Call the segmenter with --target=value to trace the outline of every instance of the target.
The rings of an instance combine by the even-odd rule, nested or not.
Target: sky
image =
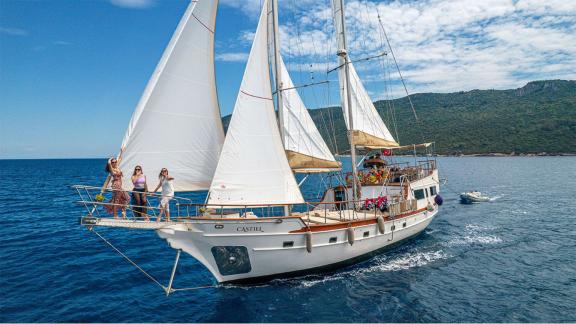
[[[117,153],[129,120],[144,88],[188,3],[184,0],[0,0],[0,158],[83,158],[112,156]],[[576,0],[399,0],[395,1],[347,0],[346,5],[346,20],[349,38],[349,53],[367,89],[373,100],[405,96],[383,32],[384,28],[410,93],[465,91],[475,89],[507,89],[520,87],[530,81],[548,79],[576,79]],[[326,84],[304,88],[300,92],[307,106],[312,109],[339,104],[336,73],[326,73],[337,65],[330,0],[280,0],[280,31],[282,54],[296,85],[329,80]],[[231,114],[260,12],[261,0],[220,0],[215,37],[217,86],[222,115]],[[382,54],[388,54],[366,61],[360,60]]]

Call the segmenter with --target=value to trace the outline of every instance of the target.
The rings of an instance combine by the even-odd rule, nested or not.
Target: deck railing
[[[365,208],[366,200],[350,200],[331,202],[310,201],[299,204],[231,205],[196,203],[188,198],[174,196],[170,203],[171,217],[171,221],[184,221],[197,218],[238,218],[267,217],[301,217],[309,221],[319,217],[326,221],[336,213],[341,221],[348,221],[372,218],[380,215],[393,217],[406,212],[416,210],[415,200],[406,200],[399,195],[391,197],[381,209],[376,206],[370,209]],[[103,190],[99,187],[80,185],[72,186],[81,198],[76,203],[85,207],[88,217],[107,218],[114,218],[104,207],[116,207],[118,213],[117,217],[123,217],[129,220],[159,220],[161,195],[153,193],[147,193],[146,206],[137,205],[132,202],[125,204],[115,204],[110,202],[113,193],[119,190],[109,189]],[[146,215],[139,215],[138,210],[142,207],[146,207],[147,211]],[[290,215],[285,215],[285,207],[289,207]],[[130,194],[134,191],[123,191]],[[123,210],[127,212],[123,215]]]
[[[381,168],[368,168],[358,171],[358,178],[360,185],[382,185],[386,183],[399,183],[402,176],[405,176],[408,181],[416,181],[430,175],[436,168],[436,160],[421,160],[412,166],[407,162],[394,163]],[[352,172],[347,172],[345,178],[348,185],[352,184]]]

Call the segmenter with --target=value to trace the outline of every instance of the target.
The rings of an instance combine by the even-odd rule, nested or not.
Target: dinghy
[[[469,204],[481,202],[486,202],[490,201],[490,197],[484,195],[483,196],[481,192],[476,191],[473,191],[469,192],[465,192],[460,194],[460,199],[461,203],[465,204]]]

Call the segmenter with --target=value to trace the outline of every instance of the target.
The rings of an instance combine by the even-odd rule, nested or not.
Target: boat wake
[[[338,272],[333,274],[321,275],[311,275],[297,278],[285,279],[280,279],[274,280],[279,283],[296,283],[303,288],[308,288],[316,285],[334,281],[347,280],[351,278],[356,278],[371,273],[401,271],[424,266],[437,261],[450,258],[452,256],[441,250],[434,251],[415,251],[395,256],[387,256],[385,255],[376,257],[376,259],[369,262],[369,265],[363,264],[364,267]]]
[[[447,242],[446,246],[462,245],[481,244],[497,244],[502,242],[503,240],[496,235],[486,233],[490,231],[495,231],[498,227],[491,226],[487,226],[476,224],[467,224],[463,235],[455,238]]]

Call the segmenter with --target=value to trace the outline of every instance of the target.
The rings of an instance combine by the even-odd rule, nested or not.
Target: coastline
[[[435,154],[430,156],[437,157],[572,157],[576,156],[576,153],[548,153],[544,152],[538,153],[516,153],[480,153],[458,154]],[[402,154],[400,155],[394,155],[394,157],[413,157],[413,154]],[[335,155],[341,157],[348,157],[351,155]],[[426,155],[418,154],[417,153],[418,158]]]

